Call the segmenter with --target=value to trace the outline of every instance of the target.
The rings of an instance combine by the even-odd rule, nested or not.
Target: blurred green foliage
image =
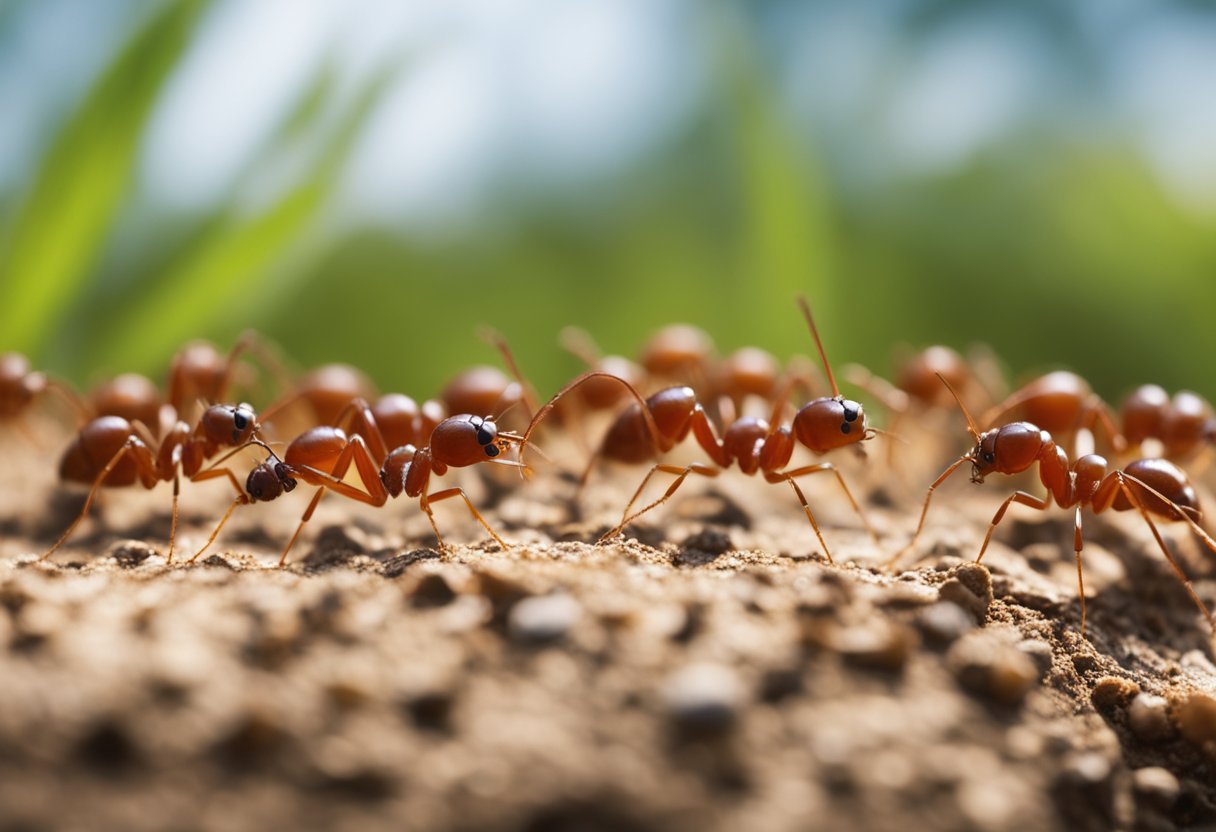
[[[503,188],[477,225],[439,238],[324,220],[358,133],[391,81],[412,70],[408,59],[383,69],[332,117],[333,77],[323,68],[250,165],[266,165],[286,147],[301,147],[310,161],[296,179],[253,210],[239,193],[208,216],[141,216],[135,249],[114,252],[110,236],[127,215],[132,172],[151,113],[210,5],[202,0],[173,0],[133,23],[128,41],[58,127],[28,188],[0,204],[0,347],[27,351],[42,365],[82,382],[125,369],[159,373],[176,345],[201,336],[226,344],[250,325],[276,339],[299,367],[340,359],[365,367],[385,388],[429,396],[454,372],[472,363],[496,363],[496,355],[474,335],[482,323],[501,329],[542,391],[552,390],[580,368],[557,347],[557,332],[568,323],[586,327],[606,350],[631,354],[658,325],[683,319],[708,329],[723,350],[753,343],[783,355],[812,349],[792,296],[805,291],[815,304],[833,362],[860,361],[887,373],[897,344],[989,342],[1017,373],[1069,365],[1110,397],[1148,379],[1216,396],[1205,357],[1216,349],[1216,218],[1180,206],[1127,142],[1034,133],[1016,135],[951,169],[858,189],[833,170],[830,157],[791,125],[753,17],[728,3],[708,4],[698,32],[714,59],[709,94],[698,118],[622,176],[576,193],[538,193],[519,186]],[[936,15],[949,15],[949,4],[930,4]]]

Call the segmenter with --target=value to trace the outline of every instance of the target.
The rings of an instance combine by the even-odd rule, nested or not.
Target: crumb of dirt
[[[1018,705],[1038,680],[1039,674],[1033,661],[1014,644],[990,631],[976,631],[965,636],[952,646],[947,654],[947,661],[961,685],[972,692],[988,697],[1003,705]]]
[[[1132,701],[1127,711],[1128,724],[1137,737],[1147,742],[1159,742],[1169,739],[1175,732],[1170,718],[1168,701],[1163,697],[1147,693],[1140,692]]]
[[[1216,698],[1208,694],[1196,692],[1191,694],[1178,706],[1175,718],[1179,729],[1184,738],[1198,746],[1216,742]]]
[[[1095,522],[1103,559],[1089,600],[1087,637],[1081,637],[1067,522],[1018,521],[996,535],[982,566],[971,562],[994,508],[990,497],[956,496],[957,514],[934,513],[923,560],[894,576],[845,508],[842,526],[824,509],[838,563],[784,553],[808,550],[806,516],[770,501],[772,514],[753,514],[742,494],[671,503],[635,538],[600,546],[583,543],[616,517],[629,493],[607,511],[583,510],[569,502],[572,487],[539,479],[484,510],[488,522],[528,541],[502,551],[488,544],[439,546],[416,512],[405,527],[344,516],[340,500],[326,501],[298,544],[308,556],[279,570],[278,549],[299,520],[298,507],[222,540],[223,553],[194,566],[164,561],[165,517],[124,517],[117,537],[99,519],[59,557],[36,563],[47,542],[19,536],[56,509],[47,499],[28,509],[0,561],[0,803],[4,828],[156,830],[185,825],[203,832],[270,828],[522,832],[563,829],[784,830],[1172,830],[1216,825],[1216,675],[1209,632],[1145,534]],[[203,512],[184,518],[183,536],[206,536],[214,519]],[[906,526],[895,493],[877,523]],[[1199,563],[1194,578],[1200,596],[1210,600],[1216,584]],[[117,493],[103,513],[106,521],[123,507]]]
[[[119,565],[129,567],[136,566],[153,556],[159,556],[160,552],[156,547],[139,540],[123,540],[115,543],[107,550],[106,556],[114,559]]]
[[[704,738],[722,735],[734,727],[745,699],[743,685],[731,668],[715,663],[697,663],[677,670],[665,682],[663,692],[664,700],[670,717],[681,738]]]
[[[512,639],[522,644],[546,644],[563,638],[578,622],[582,614],[582,606],[567,594],[561,592],[548,595],[526,598],[515,604],[508,615],[507,628]]]

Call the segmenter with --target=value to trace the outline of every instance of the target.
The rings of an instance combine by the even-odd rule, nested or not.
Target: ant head
[[[285,493],[293,490],[298,482],[291,476],[292,468],[276,458],[272,458],[258,465],[251,471],[246,480],[245,489],[252,501],[256,502],[273,500]]]
[[[1038,457],[1043,444],[1043,432],[1035,425],[1025,422],[1015,422],[984,432],[977,437],[976,445],[969,455],[972,465],[972,482],[982,483],[987,475],[994,472],[1004,474],[1020,473],[1030,468]]]
[[[793,428],[798,441],[817,454],[822,454],[833,449],[860,442],[873,436],[873,432],[869,430],[861,403],[839,397],[814,399],[799,410],[793,421]]]
[[[431,434],[430,442],[432,455],[438,461],[453,467],[467,466],[499,457],[513,444],[517,444],[519,440],[512,435],[499,435],[498,429],[491,417],[485,417],[462,414],[447,419],[440,423]]]
[[[202,416],[201,425],[208,439],[220,445],[238,445],[246,443],[252,438],[257,429],[256,414],[251,405],[243,403],[238,405],[214,405],[208,408]]]

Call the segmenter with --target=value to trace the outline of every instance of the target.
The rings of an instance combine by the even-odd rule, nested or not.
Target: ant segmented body
[[[1120,418],[1124,438],[1130,447],[1139,447],[1149,440],[1157,440],[1161,445],[1160,454],[1171,459],[1188,457],[1216,441],[1216,422],[1211,405],[1199,395],[1190,391],[1178,391],[1172,398],[1159,385],[1149,384],[1138,388],[1125,399],[1120,408]]]
[[[241,503],[270,501],[293,489],[299,480],[318,488],[280,557],[281,566],[327,491],[379,508],[400,495],[418,499],[441,546],[446,546],[436,523],[431,504],[452,498],[461,498],[473,516],[504,550],[510,547],[486,521],[460,486],[428,492],[432,474],[440,476],[453,469],[489,462],[523,468],[522,462],[502,458],[511,447],[519,445],[523,437],[498,430],[494,417],[459,414],[431,424],[406,396],[390,397],[397,407],[381,425],[374,409],[359,399],[349,404],[339,420],[349,422],[349,427],[319,426],[307,430],[289,443],[281,458],[274,454],[250,473],[246,483],[247,498],[242,494],[230,507],[202,549],[190,561],[197,559],[214,541],[234,508]],[[353,465],[362,489],[343,481]],[[396,441],[408,440],[397,446],[386,444],[385,435]]]
[[[1061,509],[1075,508],[1074,544],[1083,636],[1086,623],[1086,607],[1081,561],[1083,542],[1082,510],[1087,506],[1093,512],[1138,510],[1164,555],[1198,608],[1211,623],[1211,615],[1161,536],[1151,517],[1187,522],[1208,548],[1216,554],[1216,543],[1200,526],[1201,515],[1195,491],[1183,470],[1164,459],[1139,459],[1111,472],[1104,456],[1085,454],[1070,464],[1067,452],[1056,443],[1049,432],[1029,422],[1014,422],[980,433],[965,406],[955,393],[976,445],[945,469],[928,489],[916,530],[908,544],[886,563],[891,568],[915,544],[923,528],[933,494],[965,462],[972,465],[972,483],[982,483],[991,472],[1010,475],[1024,472],[1037,465],[1046,496],[1040,497],[1018,490],[1008,497],[995,513],[975,561],[980,562],[997,527],[1013,502],[1039,510],[1048,510],[1054,501]],[[954,393],[943,377],[942,382]]]
[[[1038,378],[1012,393],[1006,400],[995,406],[983,417],[982,423],[991,425],[1016,415],[1058,437],[1075,437],[1082,429],[1093,434],[1096,427],[1100,427],[1113,452],[1120,453],[1125,449],[1126,443],[1116,425],[1109,405],[1094,393],[1089,383],[1076,374],[1068,371],[1054,371]]]
[[[66,401],[83,422],[92,415],[92,410],[69,385],[40,371],[35,371],[27,358],[19,353],[12,352],[0,354],[0,422],[14,419],[27,412],[37,399],[52,392]]]
[[[99,416],[82,427],[63,454],[60,465],[60,479],[91,485],[83,507],[76,518],[40,560],[46,560],[67,541],[87,514],[101,488],[129,486],[138,482],[149,490],[161,482],[173,481],[172,521],[167,559],[171,562],[175,543],[181,476],[194,483],[226,476],[237,492],[241,493],[240,483],[229,468],[203,468],[205,462],[224,449],[243,447],[256,437],[258,426],[253,409],[248,404],[234,405],[214,405],[206,409],[193,428],[179,419],[159,442],[144,423],[112,415]]]
[[[829,561],[833,558],[797,478],[815,473],[832,472],[871,536],[877,538],[837,468],[828,461],[785,471],[797,443],[818,454],[871,438],[877,432],[868,425],[861,405],[839,394],[809,307],[804,298],[798,300],[818,347],[834,396],[814,399],[798,411],[790,428],[780,424],[787,394],[778,395],[769,420],[746,416],[733,421],[720,438],[692,388],[686,386],[665,388],[643,400],[636,390],[618,379],[638,399],[614,421],[583,477],[584,481],[598,457],[633,464],[651,461],[672,449],[691,434],[715,464],[693,463],[684,467],[660,463],[652,467],[627,505],[620,523],[601,538],[601,542],[620,533],[627,524],[668,500],[691,474],[713,478],[734,463],[747,475],[762,472],[768,483],[788,482],[799,501]],[[632,514],[631,510],[653,475],[666,472],[676,477],[663,496]],[[570,383],[537,413],[524,436],[524,446],[544,415],[564,397],[595,374],[589,373]]]

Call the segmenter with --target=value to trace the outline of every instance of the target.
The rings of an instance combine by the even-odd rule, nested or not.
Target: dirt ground
[[[879,567],[909,536],[919,498],[893,500],[870,482],[858,486],[881,541],[872,543],[828,483],[807,488],[837,562],[829,566],[788,490],[731,475],[695,486],[608,545],[591,544],[616,518],[639,472],[607,472],[577,501],[568,477],[464,483],[512,548],[500,552],[453,502],[436,511],[453,548],[441,552],[414,503],[365,512],[331,496],[308,528],[286,569],[274,565],[308,495],[241,510],[212,553],[193,565],[166,562],[169,492],[113,492],[65,550],[37,561],[82,504],[29,459],[2,472],[0,532],[0,830],[217,830],[268,829],[519,830],[1071,830],[1216,828],[1216,681],[1211,632],[1135,517],[1087,520],[1088,633],[1080,636],[1070,514],[1013,510],[981,567],[970,562],[1008,483],[944,487],[917,555],[895,574]],[[197,549],[226,502],[222,483],[184,488],[182,550]],[[1180,528],[1167,527],[1205,600],[1216,598],[1213,562]]]

